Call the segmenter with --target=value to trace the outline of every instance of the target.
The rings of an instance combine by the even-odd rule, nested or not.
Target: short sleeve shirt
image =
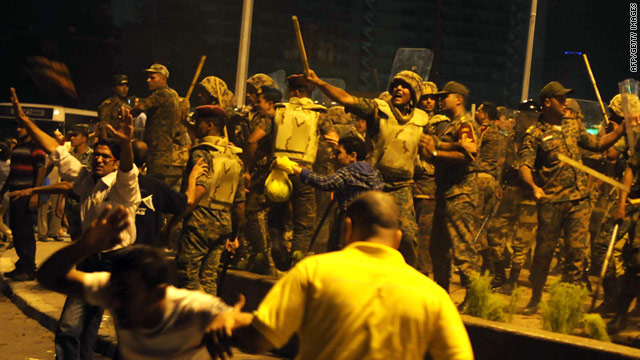
[[[542,188],[550,202],[559,202],[583,199],[589,195],[587,191],[587,175],[560,161],[557,157],[562,154],[578,162],[582,161],[580,148],[596,151],[598,147],[598,141],[596,137],[588,133],[584,125],[575,118],[564,117],[560,125],[553,125],[547,122],[541,116],[538,122],[531,126],[524,135],[522,147],[519,154],[521,167],[526,166],[535,171],[536,184]]]

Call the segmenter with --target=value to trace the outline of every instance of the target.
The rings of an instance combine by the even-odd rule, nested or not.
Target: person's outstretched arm
[[[326,82],[319,78],[313,70],[309,70],[309,76],[306,77],[307,80],[314,84],[326,95],[331,99],[345,106],[350,106],[356,104],[356,99],[346,91],[340,88],[334,86]],[[305,75],[296,75],[302,77]]]
[[[18,98],[14,88],[10,88],[11,96],[11,101],[13,105],[14,113],[18,121],[23,125],[30,135],[37,143],[41,145],[47,154],[51,153],[60,145],[56,139],[48,135],[41,129],[30,119],[25,114],[18,100]]]
[[[121,206],[111,213],[111,206],[107,206],[103,212],[85,232],[79,240],[57,251],[41,265],[37,272],[37,279],[40,284],[47,289],[72,296],[82,297],[83,295],[85,273],[75,269],[75,265],[89,255],[112,248],[122,241],[120,234],[129,224],[126,211]]]

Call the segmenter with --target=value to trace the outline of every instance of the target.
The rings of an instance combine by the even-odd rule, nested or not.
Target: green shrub
[[[491,276],[487,274],[481,276],[476,273],[472,275],[465,298],[466,302],[462,313],[488,320],[504,322],[505,317],[504,311],[505,303],[499,296],[492,293],[490,286],[491,280]]]
[[[518,288],[516,283],[514,287],[510,296],[508,304],[504,307],[505,319],[506,322],[511,323],[513,319],[513,315],[517,312],[518,308],[518,303],[522,296],[525,289]]]
[[[541,302],[543,329],[566,334],[570,333],[581,323],[584,313],[584,302],[588,296],[588,291],[580,285],[576,285],[562,282],[556,282],[551,287],[549,300]]]
[[[583,323],[585,332],[588,337],[594,339],[602,341],[611,342],[611,340],[607,332],[605,323],[602,318],[600,314],[596,313],[591,314],[585,314],[583,318]]]

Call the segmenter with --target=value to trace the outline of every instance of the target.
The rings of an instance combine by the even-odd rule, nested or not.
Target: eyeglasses
[[[103,161],[107,162],[114,159],[113,157],[107,154],[99,153],[95,152],[94,151],[93,156],[97,161],[98,158],[102,158],[103,160]]]

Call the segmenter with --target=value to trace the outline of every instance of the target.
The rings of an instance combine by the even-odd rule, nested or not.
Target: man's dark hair
[[[361,161],[365,160],[370,151],[370,147],[366,142],[359,138],[355,136],[350,136],[339,139],[339,145],[342,145],[348,154],[356,152],[358,161]]]
[[[490,120],[498,120],[499,118],[498,114],[497,107],[494,103],[490,102],[482,102],[482,109],[487,115]]]
[[[163,284],[172,284],[174,278],[170,264],[160,249],[146,245],[134,245],[118,251],[113,262],[111,274],[111,280],[115,284],[126,284],[125,280],[133,274],[138,274],[148,290]],[[138,290],[144,291],[142,288]]]
[[[377,228],[389,229],[394,230],[399,228],[399,212],[395,200],[391,195],[383,193],[379,191],[369,191],[356,198],[347,208],[345,212],[345,216],[350,218],[354,228],[359,232],[362,237],[367,238],[373,236],[377,233]]]
[[[116,160],[120,160],[121,148],[119,143],[114,141],[101,139],[94,145],[94,150],[99,146],[108,146],[113,156]]]
[[[148,147],[144,141],[139,140],[135,140],[132,144],[132,148],[134,157],[134,163],[138,168],[142,168],[146,162],[148,155]]]

